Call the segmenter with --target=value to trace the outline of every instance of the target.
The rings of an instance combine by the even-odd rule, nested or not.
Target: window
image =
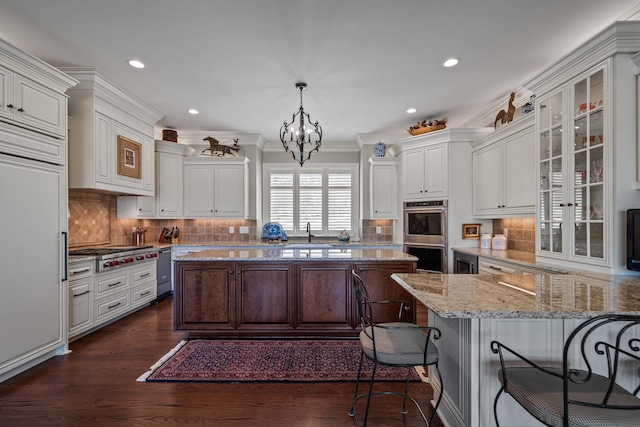
[[[290,235],[305,235],[307,222],[311,225],[312,232],[317,235],[336,235],[342,230],[357,230],[357,216],[356,206],[357,172],[359,166],[350,164],[342,167],[311,167],[300,168],[275,166],[265,167],[265,222],[279,222]]]

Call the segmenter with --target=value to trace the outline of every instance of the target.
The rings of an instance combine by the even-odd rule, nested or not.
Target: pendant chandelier
[[[285,121],[280,130],[280,138],[286,152],[290,152],[294,159],[298,161],[301,167],[306,160],[308,160],[313,152],[318,152],[321,145],[322,135],[322,129],[317,121],[312,121],[309,114],[304,111],[302,96],[302,92],[308,85],[303,82],[299,82],[294,85],[300,90],[300,106],[298,111],[293,114],[290,121]]]

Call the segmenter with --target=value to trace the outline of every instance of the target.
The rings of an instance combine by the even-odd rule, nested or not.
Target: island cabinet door
[[[356,263],[355,268],[356,272],[361,276],[372,301],[398,300],[407,301],[409,304],[409,309],[404,309],[400,317],[400,303],[377,304],[373,304],[372,309],[373,320],[376,322],[393,322],[398,320],[412,322],[416,322],[416,302],[411,294],[405,290],[390,277],[395,273],[415,273],[415,263],[409,262],[388,263],[382,262],[369,262],[365,263]]]
[[[297,331],[314,330],[320,335],[324,331],[328,335],[341,335],[342,332],[352,336],[357,324],[355,313],[351,276],[352,263],[343,262],[316,262],[310,261],[296,263],[298,282],[297,307]]]
[[[263,262],[237,263],[237,273],[236,305],[237,323],[240,330],[268,331],[289,330],[293,329],[294,316],[293,311],[293,265],[289,263]]]
[[[235,290],[234,286],[235,267],[234,263],[211,263],[177,262],[176,267],[175,312],[174,321],[176,330],[210,330],[231,329],[235,328]]]

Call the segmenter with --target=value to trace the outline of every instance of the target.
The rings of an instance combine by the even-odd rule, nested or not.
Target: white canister
[[[491,245],[492,239],[490,234],[488,233],[484,233],[481,235],[480,242],[480,248],[483,249],[491,249]]]
[[[505,236],[500,234],[498,234],[493,237],[492,242],[492,250],[506,250],[507,248],[507,240]]]

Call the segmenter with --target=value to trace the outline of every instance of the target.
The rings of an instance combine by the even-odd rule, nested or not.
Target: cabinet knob
[[[18,110],[16,111],[23,112],[24,112],[24,109],[22,108],[18,108]]]
[[[560,203],[559,205],[560,207],[564,207],[566,205],[564,203]]]
[[[11,104],[9,104],[8,103],[7,108],[13,108],[15,107]]]
[[[570,206],[568,207],[575,205],[572,203],[568,203],[567,206]]]

